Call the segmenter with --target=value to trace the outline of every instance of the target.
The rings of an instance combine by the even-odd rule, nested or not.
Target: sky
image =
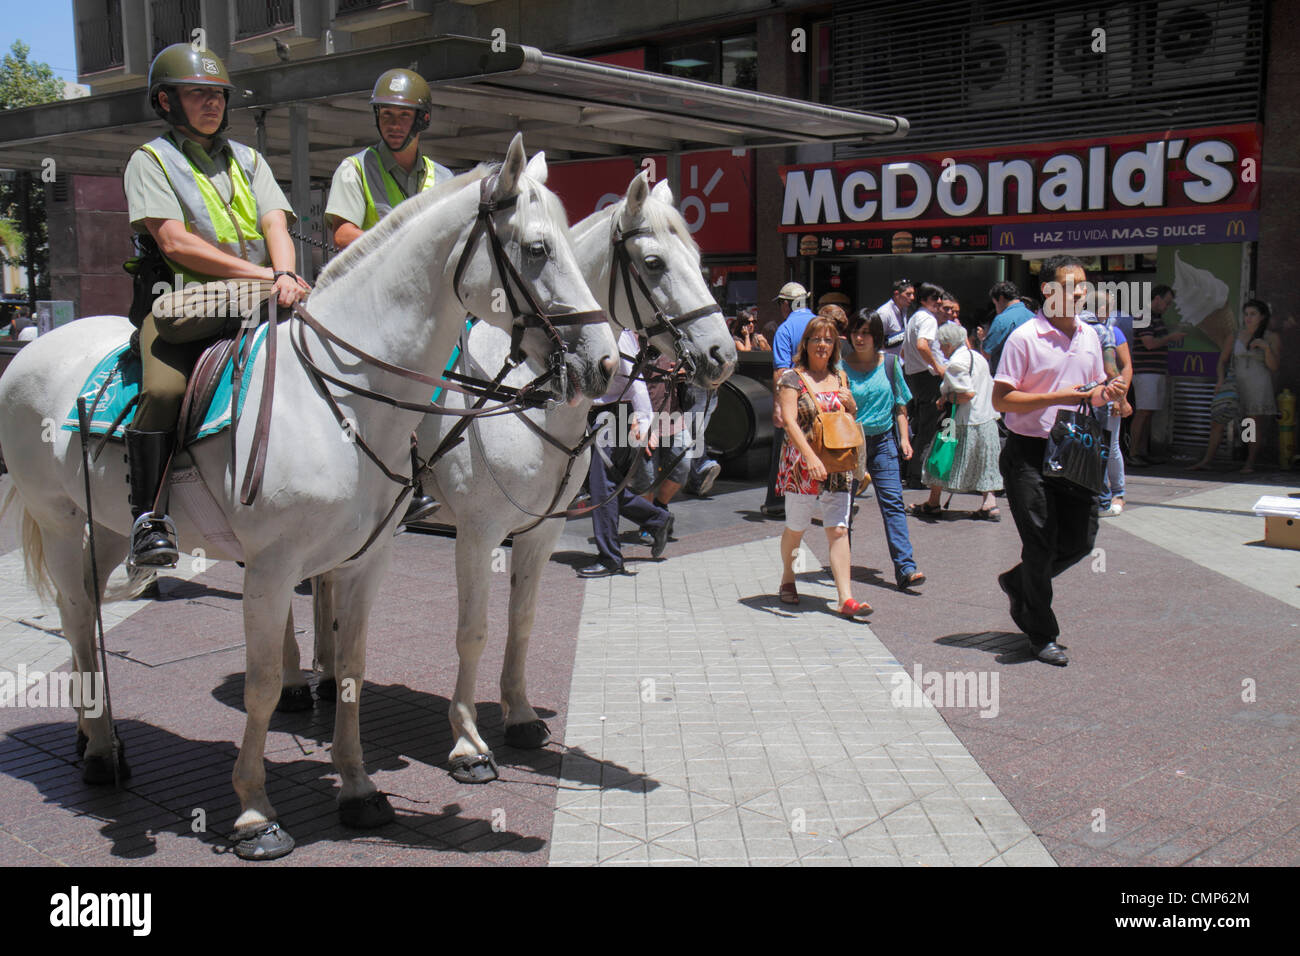
[[[72,0],[0,0],[0,55],[8,53],[14,41],[20,39],[31,48],[30,59],[47,63],[59,77],[68,82],[76,82],[76,52]]]

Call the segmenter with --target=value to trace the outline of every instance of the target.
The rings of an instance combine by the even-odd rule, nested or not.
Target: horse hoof
[[[545,722],[539,718],[529,722],[506,726],[505,731],[505,741],[508,746],[524,749],[538,749],[544,747],[550,740],[549,731]]]
[[[361,829],[368,829],[380,827],[392,822],[396,819],[395,812],[383,793],[376,791],[365,797],[339,800],[339,812],[340,822],[347,827]]]
[[[334,677],[329,677],[320,679],[317,685],[316,692],[318,699],[322,701],[332,702],[337,699],[337,683]]]
[[[235,854],[241,859],[252,861],[267,861],[277,859],[287,855],[294,849],[295,843],[291,836],[276,822],[269,822],[242,836],[236,834],[237,841],[234,850]]]
[[[83,782],[92,785],[100,785],[113,784],[116,780],[111,756],[101,755],[84,756],[84,747],[79,739],[78,744],[83,753]],[[118,770],[117,778],[125,779],[130,776],[130,770],[125,757],[125,748],[119,738],[117,742]]]
[[[297,712],[311,709],[315,703],[309,685],[304,685],[284,687],[276,707],[276,712]]]
[[[79,759],[84,758],[85,752],[88,745],[88,737],[78,726],[76,738],[76,754]]]
[[[491,752],[483,754],[466,755],[452,758],[449,763],[450,775],[458,782],[466,784],[485,784],[498,779],[497,766]]]

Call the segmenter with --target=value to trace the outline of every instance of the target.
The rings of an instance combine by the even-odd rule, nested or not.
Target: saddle
[[[227,365],[232,364],[230,417],[231,459],[234,463],[244,373],[250,362],[257,329],[265,322],[268,326],[266,359],[261,398],[241,494],[242,503],[249,506],[256,496],[264,471],[273,399],[276,361],[276,336],[272,327],[274,283],[261,280],[232,280],[207,283],[167,293],[154,301],[153,312],[162,334],[170,341],[181,342],[210,335],[211,316],[230,317],[228,324],[234,326],[203,351],[190,374],[177,423],[178,447],[183,448],[196,441]],[[260,309],[264,315],[256,324],[248,321]]]
[[[267,353],[260,405],[241,495],[242,502],[250,505],[257,492],[264,468],[274,390],[277,337],[268,330],[273,284],[260,281],[213,282],[167,294],[154,301],[154,313],[170,341],[191,341],[212,336],[212,317],[231,316],[228,329],[203,350],[190,375],[177,422],[178,450],[229,428],[231,432],[231,455],[234,462],[235,433],[247,392],[246,372],[265,342]],[[108,440],[121,438],[120,428],[128,427],[138,399],[141,377],[138,332],[129,341],[105,357],[92,372],[81,392],[90,410],[90,433],[102,436],[95,450],[96,457]],[[75,406],[63,424],[64,430],[79,430]],[[244,321],[263,309],[259,322]]]

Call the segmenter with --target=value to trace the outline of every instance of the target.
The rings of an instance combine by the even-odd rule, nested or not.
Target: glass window
[[[756,34],[722,40],[721,46],[721,81],[723,85],[752,90],[757,89],[757,67],[758,59]]]
[[[810,65],[809,86],[810,99],[817,102],[830,103],[832,98],[832,73],[833,53],[831,45],[831,21],[824,20],[812,23],[811,28],[809,67]]]
[[[660,51],[660,72],[670,75],[710,82],[718,82],[718,47],[716,41],[704,40],[663,47]]]

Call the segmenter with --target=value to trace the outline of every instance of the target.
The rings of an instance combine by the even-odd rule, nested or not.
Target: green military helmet
[[[157,115],[175,126],[185,127],[189,125],[178,98],[174,94],[169,97],[170,110],[162,110],[158,95],[162,89],[183,86],[215,86],[223,89],[227,103],[234,86],[221,59],[207,49],[196,49],[191,43],[176,43],[165,48],[156,55],[149,69],[149,101]],[[228,122],[228,107],[226,108],[219,131],[226,129]]]
[[[374,112],[377,130],[379,127],[379,107],[385,105],[409,108],[415,110],[415,116],[409,135],[398,150],[404,149],[412,138],[429,127],[431,115],[431,91],[426,81],[412,70],[399,68],[387,71],[380,76],[375,85],[370,100]]]

